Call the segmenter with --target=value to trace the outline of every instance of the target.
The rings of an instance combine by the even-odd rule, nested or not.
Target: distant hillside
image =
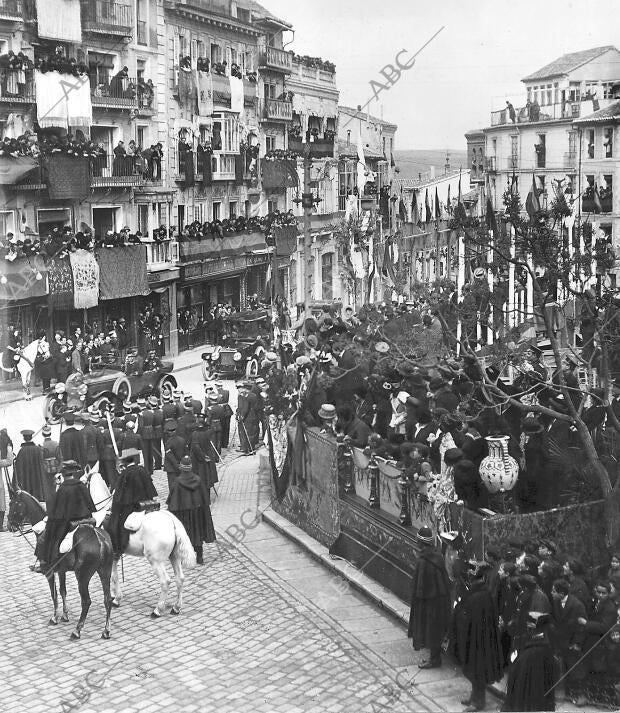
[[[400,170],[399,178],[417,178],[419,173],[423,174],[429,171],[431,166],[434,166],[437,175],[442,174],[446,160],[446,150],[396,150],[394,154],[395,163]],[[466,151],[460,150],[449,150],[450,158],[450,165],[453,170],[467,167],[467,155]]]

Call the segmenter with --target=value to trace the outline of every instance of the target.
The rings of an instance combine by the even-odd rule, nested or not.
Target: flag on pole
[[[428,190],[429,189],[426,189],[425,196],[425,222],[431,222],[432,218],[432,213],[429,201]]]
[[[526,199],[526,205],[525,203],[526,211],[532,221],[536,214],[540,212],[541,208],[539,200],[539,194],[538,190],[536,186],[536,180],[534,174],[532,177],[532,187]]]
[[[448,184],[447,201],[447,212],[452,215],[451,195],[451,191],[450,184]]]
[[[438,189],[436,185],[435,192],[435,204],[434,206],[435,220],[438,221],[441,219],[441,209],[440,202],[438,196]]]
[[[407,217],[407,213],[405,204],[403,196],[403,189],[401,184],[400,198],[399,203],[399,217],[401,221],[405,222]]]
[[[597,184],[595,184],[594,189],[593,201],[594,203],[594,213],[602,213],[602,204]]]
[[[497,224],[495,215],[490,195],[487,195],[486,212],[486,221],[487,229],[493,231],[494,236],[497,236]]]
[[[418,193],[417,189],[413,189],[412,206],[412,223],[419,226],[420,220],[420,214],[418,204]]]
[[[361,131],[361,126],[360,124],[357,140],[357,152],[358,156],[357,171],[357,183],[359,195],[363,194],[366,181],[366,168]]]

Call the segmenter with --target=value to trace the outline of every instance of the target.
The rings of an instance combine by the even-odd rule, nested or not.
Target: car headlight
[[[219,355],[218,354],[214,354],[211,356],[211,360],[213,361],[217,361],[219,357]]]
[[[234,361],[239,361],[242,359],[242,355],[240,352],[236,352],[233,357]]]

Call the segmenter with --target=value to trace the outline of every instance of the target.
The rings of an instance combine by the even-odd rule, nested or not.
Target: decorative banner
[[[89,159],[85,157],[72,157],[60,154],[55,154],[48,157],[46,161],[48,174],[47,185],[50,199],[71,199],[79,202],[89,196],[90,190],[90,168]]]
[[[69,259],[67,258],[53,258],[48,265],[49,288],[48,303],[51,310],[68,310],[73,309],[74,304],[73,287],[73,276]]]
[[[106,300],[137,296],[147,296],[150,292],[146,261],[146,248],[142,244],[115,248],[102,248],[96,251],[95,256],[100,266],[100,300]]]
[[[211,117],[214,111],[213,88],[213,80],[211,72],[196,71],[196,80],[198,95],[198,113],[200,117]]]
[[[39,37],[74,43],[82,43],[82,37],[80,5],[79,0],[36,0],[37,22],[37,33]]]
[[[297,174],[296,165],[292,161],[277,159],[279,160],[265,160],[261,160],[262,174],[262,180],[263,188],[272,189],[297,187],[299,183],[299,179]]]
[[[99,294],[99,266],[93,254],[86,250],[80,249],[69,254],[70,261],[73,274],[74,296],[74,305],[75,309],[87,309],[97,306]]]
[[[5,260],[0,261],[0,274],[6,278],[6,283],[0,283],[0,300],[13,301],[43,296],[47,293],[47,269],[42,258],[38,256],[34,256],[28,259],[18,259],[12,262]],[[41,280],[36,279],[37,274],[41,274]]]

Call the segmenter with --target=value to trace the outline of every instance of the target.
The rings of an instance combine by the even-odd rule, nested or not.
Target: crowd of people
[[[468,712],[483,710],[486,703],[486,686],[500,681],[507,672],[507,693],[502,711],[552,711],[560,699],[559,690],[576,705],[597,704],[615,709],[620,703],[620,555],[613,553],[608,564],[588,579],[582,562],[564,555],[552,540],[526,541],[515,537],[508,542],[505,549],[488,546],[484,561],[468,560],[463,555],[463,542],[460,535],[449,543],[456,555],[447,567],[431,528],[421,528],[416,535],[421,548],[413,578],[409,631],[415,649],[428,648],[431,656],[419,664],[420,669],[442,666],[442,651],[450,650],[459,662],[472,687],[470,696],[462,702]]]
[[[63,415],[63,425],[58,442],[53,440],[51,426],[43,425],[40,444],[33,441],[34,432],[29,428],[22,431],[23,441],[13,461],[13,485],[26,491],[54,511],[62,486],[57,490],[56,475],[61,473],[64,479],[78,477],[96,466],[113,495],[110,519],[105,526],[111,537],[114,551],[118,556],[124,552],[130,534],[123,526],[129,514],[142,509],[159,496],[151,478],[156,470],[166,471],[168,485],[168,507],[183,523],[196,552],[198,564],[203,564],[203,543],[214,542],[215,536],[210,510],[211,491],[218,481],[217,465],[221,460],[222,451],[231,445],[231,420],[234,415],[229,403],[229,393],[221,382],[205,384],[204,402],[178,390],[162,393],[159,398],[153,393],[122,404],[122,408],[107,414],[94,406],[81,411],[66,409]],[[38,542],[36,555],[41,561],[32,569],[44,573],[56,560],[60,543],[68,531],[70,517],[53,518]],[[5,429],[0,435],[0,456],[3,452],[3,438],[8,439],[5,451],[14,449]],[[12,459],[6,452],[3,461]]]
[[[73,325],[69,334],[60,329],[55,331],[52,341],[48,341],[47,333],[42,330],[37,335],[37,353],[34,364],[35,381],[40,383],[45,394],[53,384],[65,384],[71,374],[88,374],[107,367],[120,369],[129,375],[141,374],[145,371],[159,369],[162,365],[161,358],[164,354],[163,318],[150,304],[138,315],[137,324],[138,345],[133,347],[127,320],[124,316],[107,318],[105,325],[101,328],[96,324],[83,326]],[[11,323],[3,334],[2,365],[6,382],[18,378],[13,370],[24,346],[20,330]]]

